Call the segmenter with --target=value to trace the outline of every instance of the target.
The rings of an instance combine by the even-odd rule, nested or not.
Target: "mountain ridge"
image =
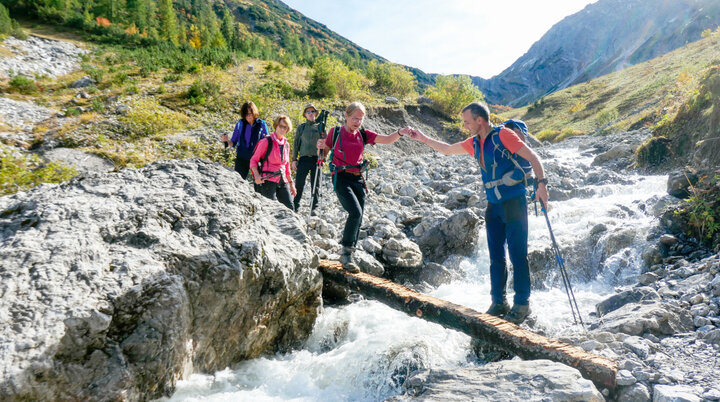
[[[484,93],[489,103],[516,106],[524,106],[552,92],[605,75],[653,58],[700,39],[702,31],[716,28],[720,23],[720,2],[712,0],[662,0],[659,5],[638,0],[600,0],[557,23],[536,42],[531,47],[527,52],[501,73],[489,79],[472,77],[473,81]]]

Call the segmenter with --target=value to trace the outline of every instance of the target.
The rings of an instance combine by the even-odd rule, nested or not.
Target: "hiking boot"
[[[531,311],[529,305],[521,305],[516,304],[512,308],[505,316],[504,319],[510,322],[517,324],[521,323],[530,315]]]
[[[349,247],[343,246],[342,250],[340,254],[339,262],[344,265],[350,262],[352,262],[352,254],[354,250],[352,247]]]
[[[342,265],[343,269],[351,273],[359,273],[360,271],[360,267],[359,269],[358,265],[353,262],[349,261],[351,262],[345,263]]]
[[[510,311],[510,307],[506,300],[502,302],[504,303],[492,303],[490,307],[487,311],[486,314],[492,315],[497,317],[501,317],[506,314]]]

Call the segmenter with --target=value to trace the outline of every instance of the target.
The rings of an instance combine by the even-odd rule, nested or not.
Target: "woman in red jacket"
[[[345,109],[345,126],[333,128],[324,140],[318,140],[317,148],[325,151],[332,150],[333,180],[335,192],[341,205],[348,213],[348,218],[346,222],[341,243],[343,247],[340,261],[345,269],[351,272],[359,272],[359,267],[352,260],[352,254],[358,239],[365,204],[366,188],[362,173],[366,166],[363,160],[363,153],[365,145],[384,144],[392,144],[402,136],[411,132],[409,127],[399,129],[388,135],[381,135],[361,127],[366,113],[365,107],[359,102],[353,102]]]
[[[259,192],[264,196],[272,200],[278,200],[293,211],[292,197],[297,193],[290,173],[290,148],[285,135],[293,128],[289,117],[281,115],[274,120],[273,127],[275,131],[268,136],[259,141],[250,162],[252,173]]]

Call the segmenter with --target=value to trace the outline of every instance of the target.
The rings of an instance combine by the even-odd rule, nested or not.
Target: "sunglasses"
[[[309,110],[311,111],[305,111],[306,114],[315,114],[318,112],[314,110]]]

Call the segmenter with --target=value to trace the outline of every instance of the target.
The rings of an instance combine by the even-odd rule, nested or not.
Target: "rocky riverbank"
[[[311,330],[320,305],[321,277],[314,268],[318,259],[307,242],[300,219],[279,204],[266,202],[234,173],[215,164],[188,160],[160,162],[142,169],[84,176],[62,185],[43,185],[30,191],[0,198],[0,339],[0,400],[146,400],[170,394],[179,378],[194,371],[216,371],[241,360],[299,345]]]

